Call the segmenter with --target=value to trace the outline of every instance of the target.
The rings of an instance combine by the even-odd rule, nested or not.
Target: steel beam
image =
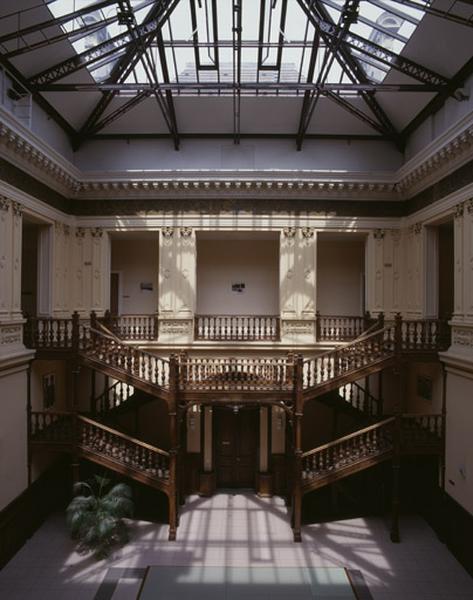
[[[91,23],[77,28],[72,31],[65,31],[58,35],[51,37],[47,37],[29,45],[24,39],[23,41],[25,45],[16,49],[5,53],[4,56],[8,59],[34,51],[54,44],[65,40],[76,41],[117,21],[117,16],[115,15],[99,22]],[[135,10],[140,10],[154,3],[154,0],[146,0],[135,7]]]
[[[240,126],[241,122],[240,118],[241,102],[241,45],[242,23],[242,4],[241,0],[233,0],[232,12],[233,52],[233,82],[234,86],[233,91],[233,122],[234,144],[240,144]]]
[[[4,35],[0,36],[0,44],[23,37],[26,35],[33,33],[52,27],[62,25],[81,16],[104,8],[113,4],[117,4],[117,0],[103,0],[81,9],[76,10],[71,13],[32,25]]]
[[[344,35],[343,41],[343,45],[368,56],[375,60],[395,69],[410,77],[418,80],[424,83],[443,85],[449,83],[447,78],[405,57],[401,56],[358,35],[349,31]],[[308,15],[313,25],[320,28],[321,33],[331,38],[337,38],[337,26],[333,23],[323,19],[317,14],[313,0],[297,0],[307,15]]]
[[[148,51],[148,46],[138,31],[138,27],[134,13],[131,5],[130,0],[118,0],[121,12],[121,17],[125,22],[129,32],[135,42],[137,52],[150,84],[152,85],[152,92],[162,113],[170,132],[173,136],[175,149],[179,150],[179,140],[171,91],[168,89],[166,100],[163,96],[162,92],[158,86],[156,68],[149,56]],[[168,67],[164,64],[163,69]]]
[[[77,148],[93,129],[113,99],[116,92],[112,90],[106,91],[82,126],[75,140],[75,147]],[[133,46],[127,48],[125,54],[117,61],[112,70],[109,80],[115,83],[125,80],[135,67],[139,59]],[[161,28],[170,16],[180,0],[164,0],[158,5],[155,4],[143,21],[143,25],[158,19],[162,16]],[[164,16],[161,9],[164,1],[165,5]]]
[[[389,92],[416,93],[422,92],[426,93],[439,92],[445,90],[446,86],[414,84],[356,83],[325,83],[319,84],[315,82],[256,82],[240,82],[239,87],[242,92],[258,90],[265,91],[276,91],[301,92],[319,90],[323,93],[327,91],[338,92],[368,92],[372,94],[379,92],[385,93]],[[36,91],[47,92],[107,92],[111,91],[129,93],[127,92],[147,91],[152,92],[155,87],[164,91],[169,90],[177,92],[224,91],[232,91],[237,85],[232,82],[167,82],[160,83],[155,86],[147,83],[83,83],[53,84],[31,88]]]
[[[322,84],[326,81],[332,66],[337,56],[338,49],[344,37],[353,23],[356,22],[358,13],[360,0],[346,0],[340,12],[339,24],[337,26],[337,37],[330,49],[326,49],[322,66],[318,76],[317,83]],[[303,104],[300,119],[296,144],[297,150],[301,150],[304,136],[310,124],[311,119],[321,94],[320,90],[316,89],[310,93],[309,97]],[[316,28],[317,34],[320,30]]]
[[[134,45],[135,41],[131,33],[128,31],[125,33],[119,34],[100,44],[93,48],[87,50],[49,68],[29,78],[29,83],[35,85],[54,82],[91,65],[109,55]],[[136,27],[136,32],[142,39],[147,40],[149,36],[154,36],[156,32],[166,21],[169,15],[180,0],[162,0],[161,5],[163,8],[156,17]]]
[[[439,110],[450,96],[451,96],[464,85],[465,81],[473,74],[473,58],[471,58],[454,76],[446,87],[441,90],[407,126],[401,134],[405,142],[411,134],[430,116]]]
[[[387,135],[391,137],[395,142],[396,146],[401,150],[402,142],[396,129],[387,115],[377,101],[373,94],[364,90],[361,94],[364,101],[370,109],[373,114],[384,128]],[[340,59],[339,61],[352,83],[370,83],[364,70],[357,60],[345,46],[341,45],[339,49]],[[298,4],[309,19],[314,22],[312,12],[317,10],[320,12],[315,14],[316,20],[322,18],[325,22],[329,22],[331,18],[324,6],[319,2],[316,8],[311,2],[310,9],[303,0],[298,0]],[[330,45],[330,37],[321,32],[322,37],[327,44]]]

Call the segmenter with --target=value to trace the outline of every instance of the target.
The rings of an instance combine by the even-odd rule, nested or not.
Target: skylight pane
[[[293,82],[307,83],[315,29],[296,0],[287,0],[287,10],[283,25],[281,19],[283,0],[241,0],[242,40],[241,60],[242,68],[242,81]],[[162,33],[167,46],[165,52],[170,80],[176,82],[234,82],[233,26],[234,14],[234,0],[219,0],[215,3],[217,8],[218,39],[224,45],[218,48],[218,63],[214,45],[213,0],[183,0],[178,3]],[[395,54],[402,52],[406,42],[412,35],[423,15],[423,11],[389,0],[376,0],[376,5],[369,0],[360,0],[358,21],[350,25],[349,31]],[[92,10],[61,25],[63,30],[69,34],[71,43],[77,53],[82,53],[128,31],[127,26],[118,24],[116,3],[101,9],[92,9],[99,0],[55,0],[47,5],[55,17],[59,17],[87,7]],[[334,83],[348,80],[340,62],[341,53],[335,60],[328,59],[329,68],[324,67],[325,42],[322,34],[312,81]],[[155,65],[152,73],[138,60],[133,73],[127,76],[127,82],[151,83],[163,81],[163,74],[156,42],[147,52]],[[370,56],[347,45],[345,50],[356,58],[372,81],[381,83],[391,67],[377,59],[375,49]],[[116,53],[88,66],[89,71],[97,82],[107,81],[119,57],[123,56],[124,50],[117,49]],[[329,20],[337,25],[340,21],[345,0],[319,0]],[[131,0],[136,22],[140,25],[155,4],[154,0]],[[263,40],[265,46],[259,54],[257,46],[260,35],[260,20],[264,5]],[[179,93],[207,93],[203,90],[185,90]],[[220,93],[233,94],[232,88]],[[194,46],[196,41],[207,46]],[[295,94],[296,89],[283,92]],[[270,93],[284,93],[273,89]],[[282,48],[277,47],[282,38]],[[416,0],[421,4],[425,4],[424,0]]]

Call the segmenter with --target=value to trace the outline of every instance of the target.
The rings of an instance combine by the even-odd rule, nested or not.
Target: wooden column
[[[79,442],[78,435],[78,422],[77,418],[78,410],[78,387],[79,363],[79,355],[80,341],[79,336],[80,332],[79,327],[79,315],[76,310],[72,316],[72,358],[70,362],[70,394],[71,410],[73,414],[72,419],[72,451],[71,458],[72,478],[73,484],[77,483],[80,478],[80,466],[77,447]]]
[[[303,359],[301,355],[297,355],[295,363],[294,378],[294,451],[293,484],[292,521],[294,542],[301,542],[302,505],[302,422],[303,409],[302,380]]]
[[[398,312],[395,317],[395,348],[396,364],[394,370],[396,377],[398,387],[397,392],[397,404],[395,408],[395,425],[393,445],[392,476],[392,514],[390,538],[392,542],[396,543],[400,542],[399,522],[400,502],[400,473],[401,451],[402,420],[401,413],[406,390],[405,365],[402,358],[402,317]]]
[[[169,412],[170,434],[171,447],[170,450],[170,487],[168,495],[169,505],[169,540],[175,542],[178,523],[178,464],[179,442],[178,403],[178,363],[176,355],[170,355],[170,360],[169,383],[170,387],[169,398]]]

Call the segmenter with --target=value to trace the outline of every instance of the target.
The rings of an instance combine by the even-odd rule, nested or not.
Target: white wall
[[[112,250],[111,271],[120,273],[119,310],[122,314],[147,314],[156,312],[158,305],[158,271],[159,265],[158,258],[159,248],[157,239],[135,240],[112,240]],[[140,289],[140,283],[153,283],[153,291]]]
[[[279,240],[197,240],[197,314],[279,314]],[[245,283],[245,291],[242,293],[232,292],[232,283]]]
[[[16,498],[27,487],[27,371],[20,368],[2,372],[0,371],[0,465],[0,510]]]
[[[402,163],[402,156],[390,142],[312,140],[306,140],[301,152],[296,151],[294,140],[242,140],[239,146],[234,146],[232,140],[182,140],[179,152],[173,150],[172,141],[164,140],[111,140],[89,141],[75,154],[75,165],[83,171],[133,171],[132,175],[146,175],[146,171],[160,170],[179,171],[204,169],[213,171],[221,169],[232,171],[239,169],[276,171],[293,169],[302,170],[333,170],[335,164],[337,171],[389,171],[397,169]],[[168,176],[173,177],[177,174],[171,172]],[[178,175],[186,176],[184,172]]]
[[[317,255],[317,309],[324,315],[361,315],[363,311],[362,301],[363,297],[364,249],[364,240],[348,241],[324,240],[319,237]]]
[[[461,505],[473,515],[473,447],[472,443],[473,421],[473,373],[465,373],[465,377],[450,371],[447,375],[447,412],[446,435],[446,491]]]

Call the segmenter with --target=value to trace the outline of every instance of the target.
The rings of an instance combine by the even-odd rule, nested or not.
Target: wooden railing
[[[163,389],[169,388],[169,360],[160,357],[132,346],[120,342],[117,338],[94,329],[90,329],[89,337],[81,340],[80,347],[81,354],[88,359],[116,369],[134,378]]]
[[[104,316],[100,321],[122,340],[133,341],[154,341],[158,339],[158,318],[157,314],[128,314],[117,316],[112,315],[107,311]]]
[[[417,448],[437,446],[442,443],[444,432],[444,419],[442,415],[438,414],[403,414],[401,418],[402,422],[401,432],[402,430],[401,446],[407,448]]]
[[[181,355],[179,367],[179,389],[183,391],[264,391],[268,390],[275,391],[292,391],[294,384],[294,362],[292,358],[257,358],[253,359],[243,358],[191,358]]]
[[[278,316],[270,315],[195,315],[195,324],[194,339],[200,341],[280,341],[280,320]]]
[[[127,383],[121,381],[117,381],[113,384],[101,394],[94,399],[94,408],[96,413],[100,414],[104,414],[122,405],[134,395],[134,387]]]
[[[352,343],[312,358],[304,360],[303,367],[303,390],[307,391],[340,378],[351,372],[355,372],[385,359],[393,356],[395,351],[395,332],[394,327],[386,327]]]
[[[401,328],[402,352],[436,351],[440,351],[448,349],[450,342],[450,329],[446,321],[434,319],[422,319],[418,320],[401,320]]]
[[[395,418],[391,417],[373,425],[306,452],[302,453],[302,473],[303,485],[310,484],[316,479],[334,475],[339,471],[347,468],[366,459],[392,452],[395,422]]]
[[[368,313],[364,316],[330,315],[322,315],[317,311],[316,318],[316,338],[318,342],[322,341],[341,342],[353,340],[358,337],[372,325],[377,320],[373,320]]]
[[[45,349],[71,349],[73,342],[73,322],[71,318],[61,319],[63,318],[49,318],[27,317],[24,333],[24,342],[27,347]]]
[[[363,412],[368,417],[379,417],[382,413],[382,404],[381,400],[375,397],[365,388],[356,382],[348,382],[336,390],[340,397],[358,411]]]
[[[149,477],[165,481],[169,481],[170,454],[165,451],[119,432],[85,417],[78,415],[77,440],[79,449],[107,459],[139,472]]]
[[[69,412],[49,411],[30,411],[29,434],[32,441],[36,442],[52,444],[70,444],[72,440],[73,422],[73,414]]]

